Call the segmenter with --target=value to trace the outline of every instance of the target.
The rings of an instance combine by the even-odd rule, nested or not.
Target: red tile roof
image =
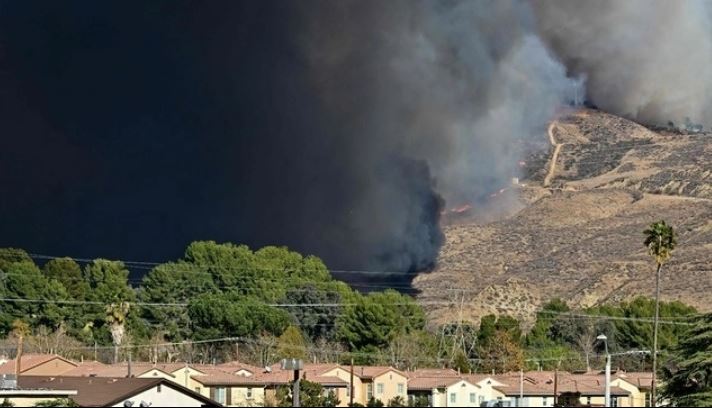
[[[50,354],[23,354],[21,358],[21,370],[23,373],[29,370],[54,359],[59,359],[77,367],[77,363],[64,358],[58,355]],[[15,369],[16,359],[12,359],[0,365],[0,374],[15,374]]]

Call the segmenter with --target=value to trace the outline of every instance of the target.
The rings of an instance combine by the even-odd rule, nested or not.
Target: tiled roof
[[[456,377],[461,375],[455,369],[437,368],[423,368],[412,371],[406,371],[405,373],[408,378],[423,377],[445,377],[452,376]]]
[[[601,375],[586,373],[587,374],[573,374],[565,372],[560,372],[556,374],[552,371],[543,371],[539,372],[527,372],[523,374],[525,379],[522,389],[525,396],[553,396],[555,385],[554,379],[556,376],[556,389],[558,394],[569,393],[579,393],[585,396],[603,396],[605,391],[604,382],[604,377]],[[507,395],[518,395],[520,392],[520,379],[519,374],[511,373],[496,376],[495,379],[505,385],[494,387]],[[611,387],[611,394],[615,396],[626,396],[631,393],[619,387]]]
[[[75,368],[62,375],[71,376],[90,376],[113,377],[128,377],[129,367],[128,363],[122,363],[107,365],[95,362],[89,363],[81,363]],[[169,376],[176,377],[172,373],[186,366],[186,363],[161,363],[155,364],[148,362],[131,362],[131,377],[138,377],[152,371],[159,371]]]
[[[652,382],[652,372],[619,372],[613,375],[613,379],[618,378],[630,383],[641,389],[648,390],[651,388]]]
[[[160,384],[173,388],[212,407],[219,406],[216,402],[177,384],[162,378],[127,378],[83,377],[69,377],[59,376],[55,377],[37,376],[21,376],[18,383],[20,387],[30,389],[47,389],[76,390],[78,394],[71,398],[81,407],[100,407],[113,406],[142,392]],[[156,406],[161,406],[158,402]]]
[[[412,378],[408,380],[408,390],[429,390],[437,388],[444,388],[458,382],[462,381],[463,379],[459,377],[421,377],[419,378]]]
[[[76,367],[62,374],[62,375],[67,376],[89,376],[98,374],[99,372],[107,369],[109,365],[96,361],[85,361],[79,363]]]
[[[406,374],[392,367],[388,366],[355,366],[354,369],[354,375],[364,379],[371,379],[379,376],[390,371],[406,376]]]
[[[206,386],[229,386],[252,385],[267,385],[266,381],[260,377],[256,376],[246,377],[232,374],[223,369],[217,368],[202,368],[201,371],[206,375],[194,375],[190,377]]]
[[[254,374],[262,373],[265,369],[264,368],[248,364],[238,361],[229,361],[231,362],[226,362],[215,366],[226,369],[232,372],[236,372],[242,369],[246,370]]]
[[[50,354],[23,354],[21,358],[21,371],[24,372],[54,359],[60,359],[75,366],[78,365],[75,363],[58,355]],[[12,359],[0,365],[0,374],[15,374],[16,359]]]

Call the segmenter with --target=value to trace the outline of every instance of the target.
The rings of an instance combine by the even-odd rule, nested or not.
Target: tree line
[[[362,294],[351,289],[346,283],[334,279],[323,262],[318,257],[301,255],[284,247],[265,247],[254,251],[243,245],[200,241],[189,244],[182,259],[153,266],[139,281],[132,280],[128,267],[123,262],[99,259],[81,264],[70,258],[55,258],[39,266],[23,249],[0,249],[0,332],[6,350],[13,345],[13,335],[24,331],[30,349],[90,358],[92,347],[111,347],[109,360],[123,360],[130,351],[135,358],[156,361],[185,360],[211,362],[240,358],[257,365],[268,365],[284,357],[295,357],[317,362],[354,362],[358,364],[389,364],[401,369],[448,366],[462,371],[503,372],[524,369],[548,369],[577,370],[602,366],[601,346],[596,345],[595,336],[606,333],[612,351],[652,350],[653,324],[649,319],[655,312],[655,300],[641,297],[620,303],[575,310],[556,298],[542,307],[533,323],[522,322],[511,316],[484,316],[479,323],[458,322],[440,326],[427,323],[425,311],[412,297],[390,290]],[[658,343],[664,363],[694,342],[685,337],[696,309],[679,302],[661,302],[659,315],[679,323],[659,326]],[[650,370],[650,356],[630,356],[616,358],[615,365],[630,370]],[[237,341],[194,344],[185,341],[215,340],[228,337]],[[666,365],[662,370],[672,376],[685,368]],[[694,337],[708,336],[704,331]]]

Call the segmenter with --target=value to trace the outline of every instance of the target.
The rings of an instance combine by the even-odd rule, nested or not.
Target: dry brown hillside
[[[523,205],[516,213],[493,222],[462,219],[445,227],[446,240],[433,273],[419,275],[413,283],[434,322],[443,322],[458,318],[461,311],[465,319],[476,321],[486,313],[507,313],[529,320],[536,308],[553,297],[560,297],[574,306],[587,306],[653,293],[653,265],[642,244],[642,232],[649,223],[661,219],[673,224],[679,233],[678,247],[671,262],[663,271],[662,299],[683,301],[705,311],[712,310],[712,151],[712,135],[656,132],[627,120],[597,111],[584,110],[560,119],[550,128],[555,144],[560,145],[553,170],[551,164],[556,149],[527,160],[529,177],[514,189]]]

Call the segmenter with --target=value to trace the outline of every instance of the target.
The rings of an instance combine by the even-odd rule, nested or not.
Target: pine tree
[[[663,376],[665,383],[663,390],[663,397],[668,398],[673,406],[684,407],[712,407],[712,313],[699,319],[696,324],[681,340],[676,348],[673,360],[663,371]]]

